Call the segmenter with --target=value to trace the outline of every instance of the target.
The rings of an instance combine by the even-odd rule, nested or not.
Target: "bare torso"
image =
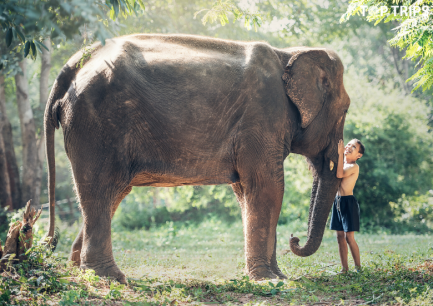
[[[345,171],[351,169],[349,168],[353,168],[353,174],[343,178],[341,182],[338,190],[337,195],[342,196],[354,195],[353,194],[353,190],[359,175],[359,166],[355,163],[351,164],[345,163],[344,165],[344,169]]]

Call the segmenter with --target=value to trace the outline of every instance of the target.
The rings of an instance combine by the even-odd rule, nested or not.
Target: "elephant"
[[[111,238],[111,220],[122,199],[136,186],[170,187],[174,186],[230,184],[240,205],[244,232],[245,272],[253,279],[286,278],[278,266],[276,256],[276,228],[282,204],[284,188],[283,162],[290,153],[301,154],[308,160],[314,178],[310,203],[307,241],[302,248],[297,237],[291,239],[290,246],[293,253],[300,256],[310,256],[319,248],[328,216],[340,181],[336,176],[338,158],[337,143],[343,136],[344,123],[350,100],[343,83],[344,66],[335,51],[324,48],[295,47],[280,49],[263,42],[244,42],[189,35],[134,34],[106,40],[104,45],[98,42],[72,56],[64,66],[54,82],[44,115],[49,188],[50,222],[48,236],[53,237],[54,231],[55,178],[54,133],[61,125],[63,131],[64,147],[71,166],[75,191],[81,207],[83,219],[82,228],[72,245],[70,260],[83,269],[94,269],[97,275],[112,277],[125,284],[126,278],[114,261]]]

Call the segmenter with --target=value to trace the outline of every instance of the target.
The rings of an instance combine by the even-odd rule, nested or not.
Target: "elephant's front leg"
[[[246,271],[251,278],[256,279],[284,277],[276,264],[275,250],[276,228],[281,208],[283,193],[283,183],[282,170],[281,168],[281,177],[278,178],[270,174],[264,173],[257,173],[232,186],[239,200],[242,210],[242,215],[244,230],[245,245]],[[277,169],[273,174],[279,171]]]

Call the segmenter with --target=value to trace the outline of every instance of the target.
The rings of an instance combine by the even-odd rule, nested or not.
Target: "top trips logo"
[[[429,15],[430,11],[430,7],[428,6],[391,6],[391,10],[386,6],[382,6],[378,8],[376,7],[371,7],[369,10],[368,6],[364,5],[362,7],[361,5],[362,12],[362,16],[365,16],[367,11],[373,9],[375,14],[376,13],[380,13],[381,15],[382,16],[386,14],[392,14],[395,16],[399,15],[400,16],[408,16],[410,17],[415,16],[421,14],[425,15],[426,17]]]

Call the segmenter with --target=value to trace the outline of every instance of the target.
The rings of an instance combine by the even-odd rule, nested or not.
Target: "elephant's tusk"
[[[334,167],[334,163],[331,159],[330,163],[329,168],[330,166],[330,171],[332,171]]]

